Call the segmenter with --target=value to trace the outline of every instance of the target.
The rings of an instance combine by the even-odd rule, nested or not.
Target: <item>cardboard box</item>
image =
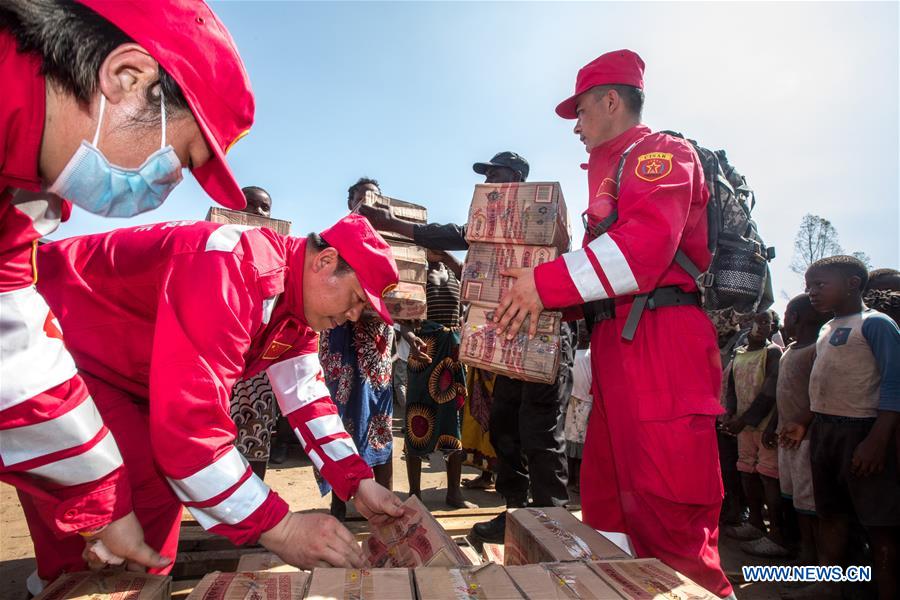
[[[34,600],[64,600],[79,599],[102,600],[120,600],[124,598],[131,600],[169,600],[171,595],[171,577],[158,575],[149,575],[141,573],[107,570],[109,571],[68,573],[62,575],[42,591]]]
[[[291,221],[269,218],[219,207],[211,207],[208,212],[206,220],[215,223],[243,225],[254,227],[263,227],[271,229],[280,234],[285,235],[290,235]]]
[[[535,564],[545,562],[590,561],[604,560],[627,559],[631,557],[597,531],[583,523],[562,507],[549,507],[547,508],[522,508],[509,510],[506,522],[504,564],[509,565]]]
[[[428,264],[426,250],[420,246],[398,242],[394,242],[389,245],[391,245],[392,253],[398,268],[400,281],[425,286],[427,279]]]
[[[575,598],[586,600],[621,600],[621,596],[585,562],[568,562],[564,563],[544,563],[533,565],[507,566],[506,571],[527,598],[539,598],[543,600],[568,600]]]
[[[469,213],[466,238],[470,243],[483,242],[524,245],[552,246],[561,252],[569,250],[570,236],[567,208],[559,184],[555,182],[531,182],[527,183],[476,184]]]
[[[462,274],[461,301],[466,302],[497,304],[505,292],[515,282],[513,278],[501,276],[500,271],[507,268],[533,267],[555,259],[558,254],[556,248],[545,246],[520,246],[505,244],[476,243],[471,245],[466,256]]]
[[[499,333],[493,321],[494,306],[473,305],[468,307],[461,336],[460,351],[460,360],[467,365],[522,380],[552,384],[556,380],[559,363],[561,312],[543,312],[539,319],[537,336],[528,340],[528,319],[517,334],[511,341]]]
[[[411,571],[404,568],[385,569],[381,568],[367,569],[322,568],[314,569],[305,598],[312,600],[367,600],[371,599],[412,600],[416,599]]]
[[[485,562],[493,562],[497,564],[504,564],[504,548],[503,544],[483,543],[482,546],[482,554]]]
[[[299,572],[300,569],[284,563],[278,556],[272,553],[259,553],[257,554],[246,554],[241,556],[236,571],[239,572],[252,572],[256,571],[275,572]]]
[[[459,566],[470,566],[471,562],[416,496],[410,496],[403,504],[404,515],[390,524],[379,526],[371,526],[371,535],[362,543],[368,566],[375,567]]]
[[[367,191],[363,200],[364,204],[388,208],[394,217],[414,223],[421,224],[427,223],[427,210],[424,206],[378,194],[371,191]],[[394,232],[382,231],[378,231],[386,240],[395,240],[411,242],[411,238]]]
[[[400,282],[396,288],[384,295],[384,301],[392,318],[396,320],[424,320],[427,315],[426,289],[422,285]]]
[[[186,600],[246,600],[250,598],[254,600],[300,600],[303,596],[309,576],[307,572],[283,573],[253,572],[229,573],[215,571],[206,575],[188,596]]]
[[[466,568],[449,568],[421,567],[414,570],[416,584],[419,600],[457,600],[461,599],[494,600],[513,600],[525,598],[517,589],[512,579],[501,566],[491,563],[479,566]]]
[[[717,600],[717,596],[656,559],[638,559],[623,561],[605,561],[588,563],[590,567],[626,600],[641,600],[651,598],[661,600]]]

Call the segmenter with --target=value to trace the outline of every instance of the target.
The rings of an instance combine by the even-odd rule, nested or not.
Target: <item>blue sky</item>
[[[274,199],[273,216],[291,220],[295,235],[323,229],[345,214],[346,188],[363,174],[377,178],[388,195],[426,205],[432,220],[464,222],[474,183],[479,182],[470,165],[508,148],[530,160],[532,181],[560,181],[580,240],[580,217],[587,200],[583,147],[571,131],[573,123],[555,117],[553,106],[572,92],[576,70],[603,52],[624,47],[637,51],[647,63],[644,121],[654,129],[678,129],[708,147],[724,148],[758,193],[756,216],[765,240],[779,250],[773,268],[776,292],[783,296],[801,292],[803,282],[789,271],[794,236],[802,216],[810,211],[832,220],[846,250],[868,252],[875,266],[898,267],[900,223],[898,89],[900,79],[898,3],[767,3],[273,2],[237,1],[211,3],[231,32],[246,63],[256,96],[257,114],[255,128],[228,155],[241,184],[268,188]],[[189,175],[161,209],[127,222],[99,219],[80,212],[54,238],[155,221],[204,218],[210,201]]]

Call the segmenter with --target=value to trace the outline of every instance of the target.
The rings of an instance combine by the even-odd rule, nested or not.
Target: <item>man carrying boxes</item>
[[[566,463],[563,444],[563,409],[570,395],[573,358],[571,338],[567,324],[559,329],[559,342],[546,346],[553,352],[546,355],[559,364],[557,375],[545,384],[509,378],[510,371],[496,377],[489,419],[490,439],[497,456],[497,491],[503,495],[509,508],[524,507],[530,500],[538,506],[563,506],[568,500],[566,485]],[[467,231],[474,224],[416,224],[394,218],[387,210],[366,206],[359,209],[379,229],[395,231],[414,239],[416,243],[431,249],[448,250],[475,250],[476,256],[482,254],[476,247],[471,249],[467,239],[495,240],[487,232],[498,233],[496,205],[487,206],[490,201],[485,195],[484,229],[471,234]],[[500,152],[487,162],[473,165],[474,172],[485,175],[485,186],[477,186],[488,193],[499,187],[512,189],[528,177],[530,166],[524,158],[514,152]],[[541,184],[550,188],[552,202],[546,208],[552,208],[554,216],[544,227],[531,229],[532,235],[549,232],[549,236],[538,241],[548,247],[564,238],[563,249],[568,248],[568,234],[565,226],[554,226],[556,216],[563,218],[566,211],[556,212],[562,199],[557,186]],[[492,520],[477,524],[472,532],[478,540],[499,543],[504,541],[506,513]],[[499,281],[499,271],[492,269],[490,284],[495,286]],[[483,314],[484,307],[472,306],[476,314]],[[538,252],[556,253],[555,249],[546,247]],[[467,258],[467,271],[477,270]],[[516,248],[507,246],[504,251],[517,252]],[[539,260],[537,252],[528,260]],[[475,317],[470,311],[469,322]]]
[[[582,307],[595,318],[590,350],[594,371],[604,375],[593,380],[593,402],[582,462],[581,495],[585,521],[595,529],[628,533],[639,557],[654,556],[725,598],[733,591],[721,568],[717,549],[718,517],[722,496],[714,417],[722,411],[719,401],[721,369],[714,327],[699,306],[696,281],[675,259],[679,249],[703,272],[712,259],[707,244],[707,190],[700,161],[688,141],[654,132],[640,123],[643,100],[643,61],[633,51],[621,50],[602,55],[579,71],[574,95],[557,106],[559,116],[578,120],[574,129],[590,153],[588,172],[590,198],[585,217],[587,231],[583,248],[532,269],[521,269],[507,273],[518,280],[502,299],[496,316],[499,326],[513,334],[530,314],[532,335],[537,331],[533,319],[546,308]]]

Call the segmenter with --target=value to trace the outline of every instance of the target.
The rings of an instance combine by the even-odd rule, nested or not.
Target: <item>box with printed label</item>
[[[411,496],[403,503],[403,516],[388,524],[379,526],[371,525],[371,534],[363,543],[363,549],[368,565],[372,567],[459,566],[470,566],[471,562],[418,498]]]
[[[400,282],[396,288],[386,293],[383,298],[388,311],[394,320],[424,320],[427,315],[426,291],[423,285]]]
[[[300,569],[287,564],[283,560],[273,553],[243,554],[240,559],[236,570],[237,572],[254,571],[279,572],[298,572]]]
[[[570,244],[570,235],[567,208],[559,184],[555,182],[531,182],[527,183],[476,184],[470,208],[465,237],[470,243],[483,242],[523,245],[554,246],[560,252],[568,251]]]
[[[563,507],[548,507],[546,508],[522,508],[509,510],[506,522],[504,557],[506,565],[536,564],[546,562],[589,561],[621,559],[627,559],[631,557],[597,531],[579,520]]]
[[[555,259],[558,255],[556,248],[545,246],[528,246],[504,244],[474,243],[470,245],[462,272],[461,302],[497,304],[514,282],[513,278],[500,275],[502,270],[512,268],[533,267]]]
[[[398,568],[347,569],[341,568],[316,568],[313,572],[305,598],[312,600],[365,600],[369,599],[414,600],[415,594],[412,575],[409,569]]]
[[[393,217],[416,224],[423,224],[427,223],[427,209],[423,206],[413,203],[382,195],[372,191],[367,191],[363,199],[363,203],[369,205],[388,209]],[[395,240],[411,242],[411,238],[395,232],[385,231],[378,231],[386,240]]]
[[[539,318],[537,335],[533,339],[528,339],[528,320],[524,323],[515,337],[510,340],[500,333],[493,319],[495,306],[472,305],[468,307],[462,330],[460,346],[460,360],[467,365],[525,381],[551,383],[556,380],[560,357],[560,336],[561,312],[542,312]]]
[[[186,600],[243,600],[250,598],[257,600],[300,600],[303,596],[309,576],[308,572],[241,572],[237,573],[216,571],[206,575],[188,596]]]
[[[588,565],[626,600],[641,600],[649,598],[656,600],[717,600],[718,597],[682,574],[672,569],[656,559],[636,559],[638,560],[592,562]]]
[[[621,596],[585,562],[565,562],[563,563],[544,563],[533,565],[506,566],[506,571],[526,597],[547,600],[568,600],[575,598],[586,600],[621,600]]]
[[[63,574],[41,592],[34,600],[72,600],[79,599],[102,600],[114,600],[126,597],[130,600],[169,600],[171,593],[171,577],[123,571],[100,571],[98,572],[80,572]]]
[[[392,253],[398,268],[400,281],[415,284],[422,285],[426,285],[428,266],[426,250],[420,246],[398,242],[391,242],[391,247]]]
[[[463,599],[492,600],[513,600],[524,598],[502,566],[490,562],[481,566],[464,568],[449,568],[421,567],[414,570],[416,584],[419,600],[459,600]]]

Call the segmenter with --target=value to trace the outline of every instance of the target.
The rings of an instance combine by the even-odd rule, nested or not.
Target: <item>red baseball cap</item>
[[[382,298],[396,287],[399,281],[399,272],[390,246],[371,225],[365,217],[354,213],[343,218],[334,225],[319,235],[347,262],[354,271],[371,305],[386,323],[392,325],[393,321]]]
[[[634,51],[623,49],[603,54],[580,69],[577,75],[574,95],[566,99],[556,107],[556,113],[561,117],[567,119],[577,119],[576,108],[578,96],[595,86],[617,84],[630,86],[643,89],[643,72],[646,64]]]
[[[77,0],[106,19],[149,52],[179,85],[212,152],[211,159],[191,172],[211,198],[225,207],[239,210],[246,206],[246,200],[237,181],[225,160],[225,155],[236,142],[248,133],[254,119],[254,99],[248,76],[233,40],[224,26],[208,6],[200,0]]]

